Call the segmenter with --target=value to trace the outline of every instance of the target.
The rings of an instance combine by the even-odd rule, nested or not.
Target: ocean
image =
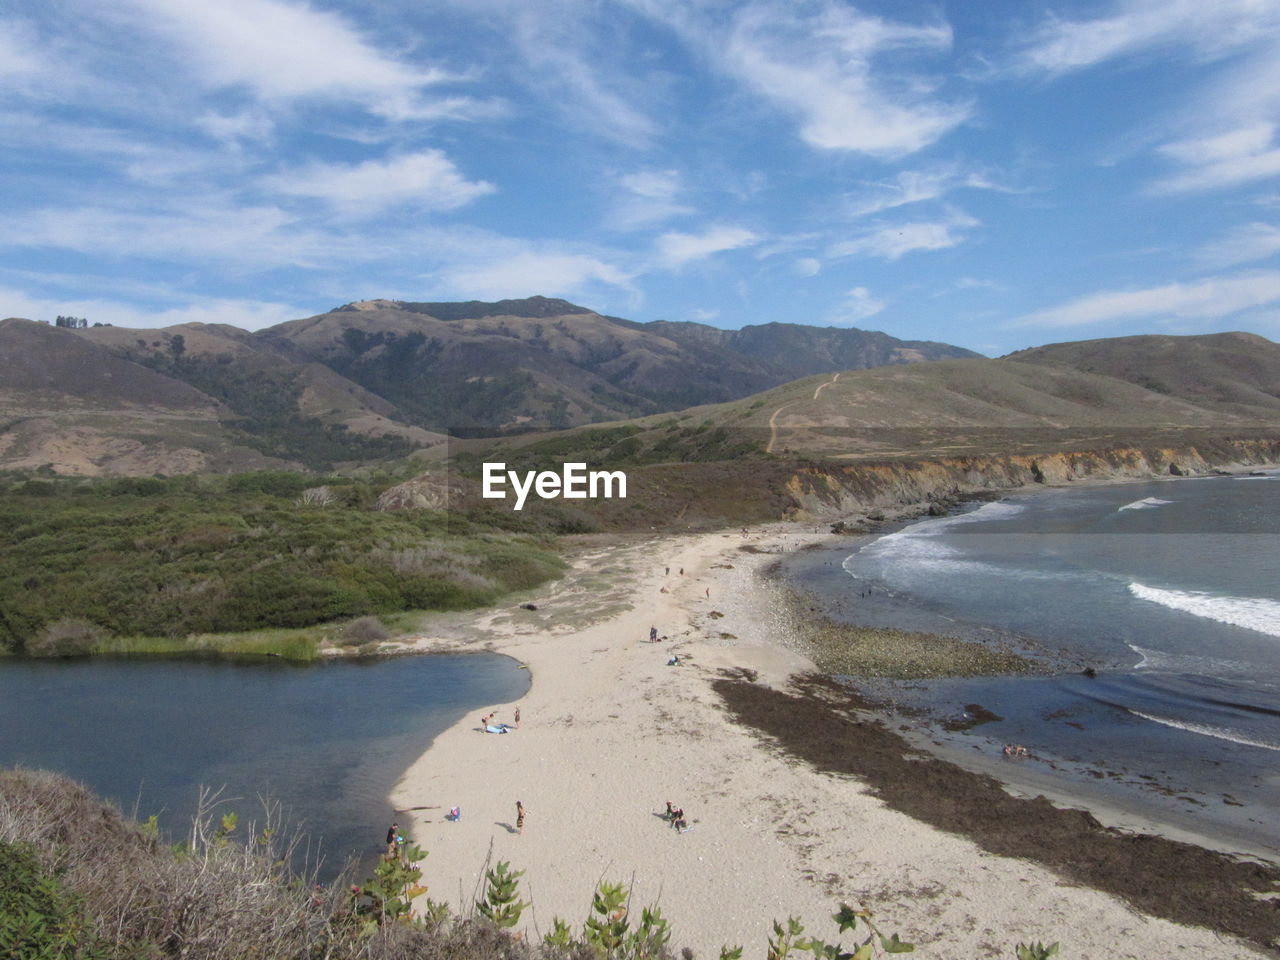
[[[952,734],[935,727],[928,734],[954,756],[972,756],[998,775],[1052,787],[1215,837],[1228,847],[1280,854],[1280,535],[1280,472],[1249,476],[1198,478],[1044,490],[974,507],[954,516],[919,521],[850,551],[797,561],[789,572],[793,580],[827,599],[830,613],[857,624],[913,629],[977,639],[1001,638],[1069,665],[1059,675],[857,684],[900,707],[923,708],[936,720],[964,718],[966,705],[978,703],[1001,718]],[[1033,758],[1004,767],[989,764],[1005,743],[1024,744]]]

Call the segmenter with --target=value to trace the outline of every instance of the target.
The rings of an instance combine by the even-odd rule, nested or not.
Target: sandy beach
[[[776,689],[814,666],[789,645],[773,587],[758,572],[777,555],[822,539],[811,524],[650,540],[583,550],[568,577],[529,600],[537,607],[486,614],[475,627],[490,649],[518,658],[532,672],[532,689],[518,704],[494,704],[438,736],[397,785],[391,799],[428,855],[423,867],[431,898],[467,906],[478,893],[487,857],[524,871],[525,926],[532,937],[549,931],[556,915],[580,927],[600,880],[629,884],[634,912],[657,901],[672,926],[672,945],[714,958],[722,945],[743,945],[746,957],[762,955],[774,920],[796,915],[818,938],[837,940],[832,914],[841,900],[872,910],[880,927],[917,944],[917,955],[940,958],[1012,957],[1017,942],[1062,941],[1064,957],[1263,957],[1271,954],[1225,935],[1143,915],[1118,898],[1077,885],[1026,859],[992,855],[971,841],[891,809],[854,777],[819,771],[782,753],[753,730],[731,722],[712,682],[745,669]],[[496,709],[497,721],[512,723],[518,705],[521,727],[505,735],[482,733],[481,716]],[[661,816],[668,800],[684,809],[692,829],[678,835]],[[516,801],[528,810],[523,835],[516,832]],[[463,814],[455,824],[442,815],[455,805]],[[439,641],[424,636],[414,646],[431,650]],[[665,639],[648,643],[651,626]]]

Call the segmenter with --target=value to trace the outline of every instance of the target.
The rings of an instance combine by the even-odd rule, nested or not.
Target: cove
[[[353,856],[367,865],[381,848],[387,826],[395,817],[386,796],[410,763],[427,749],[433,737],[470,712],[518,699],[529,689],[529,675],[514,659],[493,654],[441,654],[296,665],[280,662],[173,659],[0,660],[0,765],[49,769],[73,777],[141,819],[157,814],[166,839],[181,840],[196,808],[201,785],[222,790],[231,801],[218,809],[238,811],[242,825],[262,818],[261,796],[280,802],[288,824],[306,834],[304,854],[313,865],[320,855],[322,877],[331,877]],[[457,802],[455,798],[423,798],[424,804]]]

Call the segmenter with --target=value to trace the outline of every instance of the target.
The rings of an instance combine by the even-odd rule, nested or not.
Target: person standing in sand
[[[516,830],[517,834],[523,835],[523,833],[526,811],[521,801],[518,800],[516,805],[517,807]]]
[[[514,723],[516,728],[519,729],[521,716],[519,707],[516,707],[514,711]]]

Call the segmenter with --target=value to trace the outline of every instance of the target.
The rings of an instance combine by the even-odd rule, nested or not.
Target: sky
[[[96,322],[148,327],[200,320],[257,329],[367,298],[425,301],[553,296],[629,320],[693,320],[727,328],[777,321],[878,329],[897,337],[951,342],[992,356],[1043,343],[1148,333],[1193,334],[1244,329],[1280,340],[1280,0],[975,0],[847,3],[827,0],[6,0],[0,21],[0,317],[74,315]]]

